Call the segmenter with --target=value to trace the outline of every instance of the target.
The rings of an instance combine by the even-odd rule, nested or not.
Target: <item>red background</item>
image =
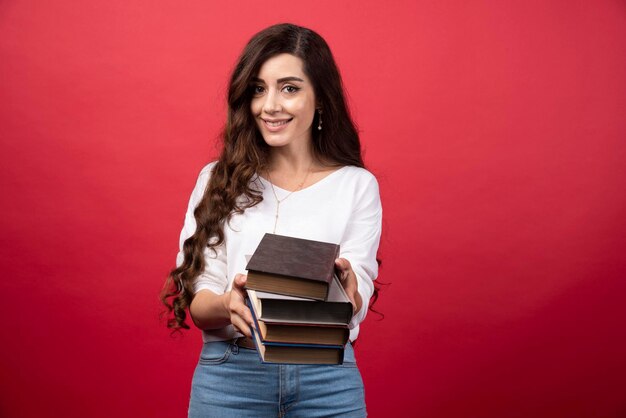
[[[215,141],[224,120],[226,80],[239,52],[253,33],[271,24],[286,21],[312,27],[325,37],[336,55],[360,130],[368,166],[379,178],[384,208],[381,281],[387,282],[378,305],[386,319],[368,316],[357,349],[371,417],[626,417],[626,215],[626,148],[626,3],[622,1],[348,1],[270,2],[150,1],[23,2],[6,0],[0,3],[1,270],[2,320],[0,415],[8,417],[185,417],[191,377],[202,342],[196,329],[174,340],[159,321],[157,293],[174,262],[187,199],[201,167],[216,155]]]

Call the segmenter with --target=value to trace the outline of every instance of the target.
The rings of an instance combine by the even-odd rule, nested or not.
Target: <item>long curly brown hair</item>
[[[203,196],[194,213],[197,226],[195,233],[183,244],[184,262],[170,272],[161,294],[161,300],[167,308],[167,326],[173,330],[190,329],[185,321],[186,311],[193,297],[193,282],[205,267],[204,248],[214,249],[224,243],[224,224],[233,213],[240,213],[262,201],[262,195],[250,185],[255,176],[268,167],[269,148],[255,124],[250,108],[253,91],[253,80],[263,63],[270,58],[282,53],[288,53],[300,58],[303,63],[303,70],[312,83],[316,100],[324,115],[323,131],[312,129],[312,141],[314,157],[328,164],[340,166],[349,165],[364,167],[359,136],[346,104],[341,77],[330,49],[324,39],[312,30],[292,24],[285,23],[272,26],[254,35],[241,54],[231,76],[228,89],[228,108],[226,125],[222,135],[223,147]],[[317,111],[312,126],[317,126]]]

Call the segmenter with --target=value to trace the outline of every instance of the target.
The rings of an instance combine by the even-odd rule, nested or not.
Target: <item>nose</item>
[[[265,96],[265,100],[263,104],[263,111],[268,114],[272,114],[280,111],[281,109],[280,101],[278,95],[271,88]]]

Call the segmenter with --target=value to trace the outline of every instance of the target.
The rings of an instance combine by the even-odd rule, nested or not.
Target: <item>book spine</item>
[[[275,342],[263,341],[263,344],[267,346],[295,347],[309,348],[330,349],[342,349],[345,347],[342,345],[317,344],[305,343],[299,343],[279,342]]]

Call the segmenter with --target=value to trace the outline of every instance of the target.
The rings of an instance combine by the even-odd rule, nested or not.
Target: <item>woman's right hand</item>
[[[246,282],[247,276],[242,274],[237,274],[235,277],[232,288],[229,294],[228,304],[227,308],[230,314],[230,319],[232,324],[237,331],[248,337],[252,337],[251,332],[251,326],[253,326],[253,319],[250,311],[245,302],[246,293],[244,287]]]

